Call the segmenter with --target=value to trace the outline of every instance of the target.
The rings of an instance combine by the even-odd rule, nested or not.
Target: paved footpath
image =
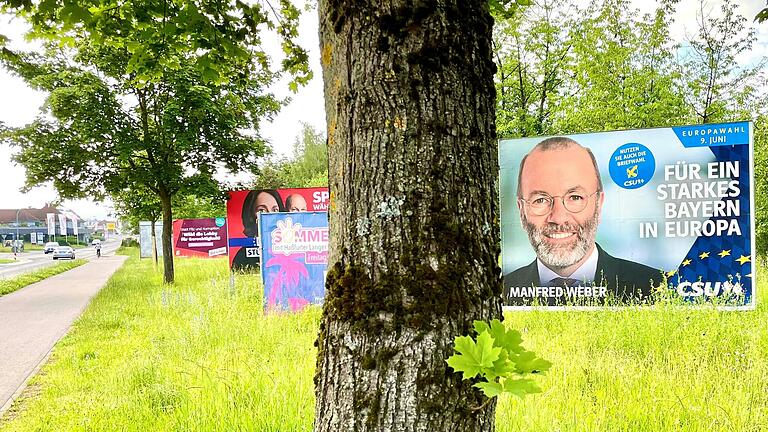
[[[103,256],[71,270],[49,278],[7,295],[0,297],[0,414],[9,408],[13,398],[24,385],[28,377],[33,374],[60,338],[66,334],[74,320],[79,317],[92,298],[106,283],[116,270],[120,268],[127,256]]]

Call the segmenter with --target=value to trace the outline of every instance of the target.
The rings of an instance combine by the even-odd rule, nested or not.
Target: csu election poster
[[[327,269],[329,232],[327,212],[306,212],[304,213],[260,213],[259,218],[260,239],[262,254],[261,271],[264,289],[265,306],[266,310],[284,310],[299,311],[309,304],[319,304],[323,301],[325,290],[324,286]]]
[[[684,304],[714,304],[739,310],[755,307],[753,184],[753,126],[750,121],[507,140],[500,140],[500,186],[504,301],[507,308],[525,308],[533,305],[558,306],[613,306],[650,304],[662,298],[679,300]]]

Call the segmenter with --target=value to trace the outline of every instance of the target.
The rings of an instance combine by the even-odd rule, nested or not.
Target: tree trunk
[[[159,196],[161,201],[163,226],[162,235],[163,265],[164,269],[163,276],[164,283],[170,284],[174,282],[174,266],[172,248],[172,217],[171,194],[161,188]]]
[[[158,262],[157,240],[156,237],[156,220],[152,220],[151,223],[151,240],[153,260],[154,265],[157,266]]]
[[[482,406],[487,399],[444,362],[452,353],[454,336],[469,334],[474,320],[487,320],[501,316],[498,210],[496,184],[498,172],[491,37],[492,22],[486,0],[416,1],[363,2],[339,0],[321,0],[319,7],[322,61],[328,130],[331,238],[326,296],[317,348],[315,431],[493,431],[495,402]]]

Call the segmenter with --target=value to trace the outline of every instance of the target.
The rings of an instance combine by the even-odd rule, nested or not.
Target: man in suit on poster
[[[592,152],[575,141],[564,137],[552,137],[544,140],[535,146],[521,161],[518,177],[517,202],[522,224],[537,257],[533,262],[504,276],[505,304],[518,306],[530,304],[535,298],[540,304],[551,305],[603,302],[610,297],[624,302],[648,297],[653,286],[661,282],[663,272],[645,265],[611,256],[595,242],[596,234],[605,197],[597,163]]]

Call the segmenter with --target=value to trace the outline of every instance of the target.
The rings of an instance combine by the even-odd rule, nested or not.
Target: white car
[[[47,254],[53,252],[55,249],[56,248],[60,246],[58,242],[47,242],[44,246],[44,253]]]
[[[92,239],[91,246],[95,246],[99,244],[101,244],[101,240],[97,239],[94,239],[93,241]]]
[[[56,260],[60,258],[68,258],[74,260],[75,258],[75,253],[73,248],[69,246],[61,246],[53,249],[53,259]]]

